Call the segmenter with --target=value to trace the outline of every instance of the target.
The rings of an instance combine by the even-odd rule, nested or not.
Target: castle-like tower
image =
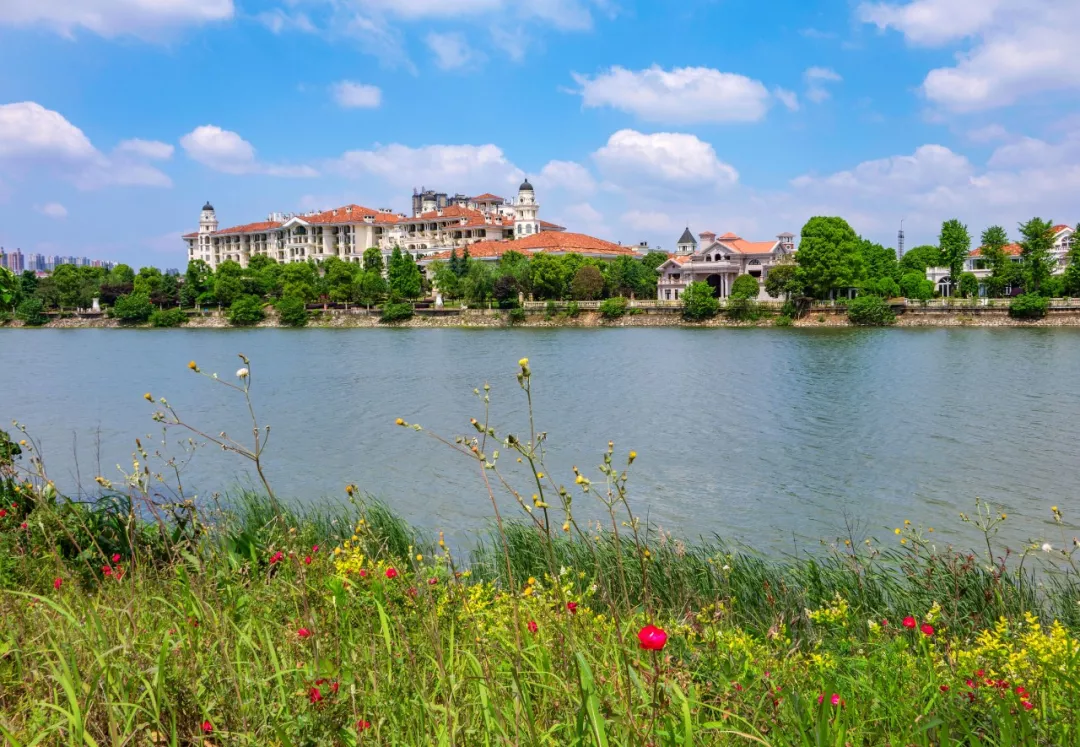
[[[219,225],[214,208],[209,202],[205,203],[200,214],[199,229],[200,236],[211,234],[217,230]]]
[[[540,232],[540,225],[538,215],[539,206],[536,202],[534,189],[527,179],[521,184],[514,207],[514,238],[520,238]]]

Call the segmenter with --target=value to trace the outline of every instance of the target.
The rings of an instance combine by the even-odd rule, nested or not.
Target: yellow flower
[[[536,475],[537,479],[543,479],[544,477],[544,473],[540,472],[539,471]]]
[[[902,545],[906,545],[906,538],[901,538],[900,542],[901,542]]]
[[[576,484],[581,484],[585,482],[585,478],[581,475],[579,474],[575,479]]]
[[[532,585],[536,584],[536,579],[533,577],[529,577],[527,581],[527,585]]]
[[[342,549],[339,547],[335,547],[333,553],[336,556],[340,556],[342,553]]]
[[[1002,513],[999,517],[1003,520],[1007,519],[1007,515],[1006,513]]]
[[[894,531],[894,534],[899,535],[901,534],[901,532],[900,528],[896,528]]]
[[[144,399],[148,401],[153,401],[153,399],[152,395],[148,392],[144,394]]]
[[[403,426],[407,424],[405,422],[402,418],[398,418],[395,420],[395,424],[399,426]]]
[[[523,369],[528,367],[529,363],[529,359],[527,358],[523,358],[519,360],[519,364]]]
[[[353,485],[349,484],[350,485],[346,485],[345,489],[348,495],[353,495],[355,489]]]
[[[189,369],[194,371],[198,371],[198,367],[195,361],[191,360],[188,364]]]
[[[23,439],[19,441],[20,446],[25,446],[27,445],[27,441],[24,439]]]
[[[1052,512],[1057,513],[1059,512],[1057,506],[1052,506],[1051,508]]]
[[[564,532],[569,532],[570,530],[570,526],[569,522],[565,522],[562,528]]]
[[[357,542],[359,538],[358,537],[355,533],[354,535],[352,535],[351,539],[353,542]]]
[[[646,558],[650,558],[651,556],[651,552],[647,549],[645,549],[644,554],[644,555]]]
[[[423,561],[423,557],[422,554],[417,554],[415,557],[415,558],[417,562],[421,562]]]
[[[637,456],[636,451],[630,451],[628,457],[629,455],[629,461],[632,462],[636,459]]]
[[[904,525],[906,526],[910,526],[911,524],[910,520],[904,520]]]

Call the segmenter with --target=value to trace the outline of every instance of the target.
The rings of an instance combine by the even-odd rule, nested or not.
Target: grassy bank
[[[682,744],[856,745],[861,744],[1074,744],[1080,727],[1080,588],[1061,514],[1052,509],[1063,534],[1043,546],[1007,551],[994,541],[1005,516],[982,504],[968,517],[987,536],[985,549],[961,552],[935,543],[933,530],[901,522],[886,542],[840,539],[810,556],[767,558],[717,542],[688,543],[657,532],[634,517],[629,496],[634,452],[618,456],[612,443],[597,468],[554,481],[543,466],[543,434],[527,422],[519,435],[493,433],[483,417],[467,425],[467,435],[442,438],[414,424],[398,423],[459,452],[492,497],[492,524],[469,548],[455,549],[346,487],[340,505],[316,511],[281,505],[268,482],[264,492],[226,500],[192,498],[153,467],[154,451],[138,446],[132,472],[116,484],[102,476],[100,501],[73,504],[55,492],[31,440],[16,432],[0,486],[0,734],[12,745]],[[148,396],[159,422],[221,447],[214,437],[188,424],[165,401]],[[574,504],[599,500],[610,519],[599,524],[575,519]],[[515,487],[499,465],[510,458],[530,468],[530,485]],[[223,446],[262,469],[259,438],[249,446],[225,439]],[[251,372],[245,367],[237,390],[251,404]],[[532,373],[524,360],[518,380],[530,398]],[[487,391],[476,392],[486,413]]]

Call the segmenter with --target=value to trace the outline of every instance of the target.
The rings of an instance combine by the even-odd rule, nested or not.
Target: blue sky
[[[360,204],[406,211],[412,187],[511,196],[524,174],[536,184],[542,217],[579,231],[626,243],[648,241],[671,250],[683,227],[767,239],[818,214],[843,215],[862,234],[892,246],[900,220],[905,218],[909,247],[934,238],[941,220],[958,216],[976,232],[994,221],[1010,229],[1033,214],[1070,224],[1080,220],[1080,55],[1074,51],[1080,6],[1075,0],[823,0],[688,0],[676,3],[624,0],[31,0],[0,0],[0,244],[9,249],[94,256],[138,265],[183,266],[182,233],[195,229],[202,202],[213,201],[223,226],[261,220],[267,213]]]

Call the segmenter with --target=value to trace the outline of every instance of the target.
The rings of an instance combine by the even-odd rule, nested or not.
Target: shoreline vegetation
[[[470,547],[456,549],[345,483],[340,505],[299,509],[279,499],[263,470],[263,451],[271,431],[253,401],[254,366],[244,356],[234,377],[187,366],[210,386],[228,386],[251,419],[251,435],[237,439],[186,419],[164,398],[145,392],[147,415],[163,429],[160,443],[136,440],[130,471],[98,478],[100,498],[78,503],[58,494],[29,428],[16,422],[0,442],[0,735],[11,745],[515,745],[1058,745],[1075,743],[1080,723],[1080,571],[1069,523],[1057,506],[1046,507],[1052,535],[1018,548],[1003,547],[996,537],[1009,516],[982,502],[958,518],[977,527],[986,545],[969,551],[939,543],[934,528],[903,519],[881,539],[851,527],[813,553],[770,558],[715,538],[689,541],[659,531],[640,519],[631,496],[637,452],[609,441],[595,466],[551,476],[544,461],[547,436],[532,409],[534,373],[524,358],[515,376],[528,407],[516,432],[491,427],[491,389],[476,388],[476,416],[450,437],[401,420],[383,426],[455,451],[491,504],[491,522]],[[187,458],[207,446],[253,465],[261,491],[226,497],[193,495],[181,479]]]

